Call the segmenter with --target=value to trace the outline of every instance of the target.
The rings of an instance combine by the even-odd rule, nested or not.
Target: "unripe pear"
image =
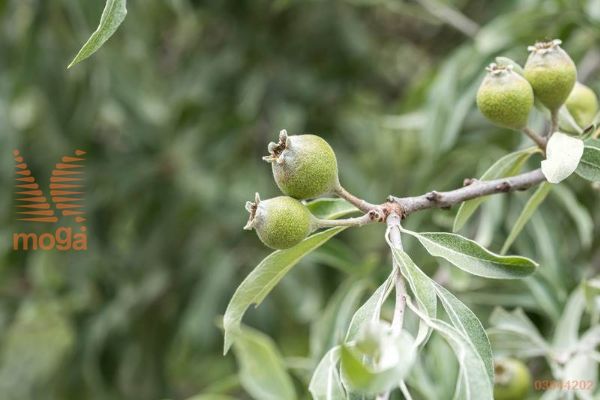
[[[269,247],[275,249],[286,249],[294,246],[306,238],[315,228],[315,219],[305,205],[293,198],[286,196],[281,196],[262,201],[257,192],[255,198],[255,202],[246,202],[246,208],[250,214],[249,219],[244,229],[249,230],[254,229],[262,242]]]
[[[534,104],[534,98],[533,91],[530,84],[520,75],[513,71],[513,67],[510,65],[499,66],[493,63],[487,68],[488,74],[483,81],[477,93],[477,105],[482,114],[491,121],[498,125],[514,129],[520,129],[526,126],[529,114]]]
[[[262,158],[266,161],[271,163],[275,181],[282,192],[287,195],[299,199],[315,198],[334,191],[339,184],[337,162],[335,154],[331,147],[325,140],[318,136],[309,134],[288,136],[286,131],[282,129],[278,143],[271,142],[268,147],[270,155]]]
[[[495,361],[495,373],[494,396],[494,400],[522,400],[526,399],[531,387],[531,375],[526,365],[522,362],[515,359],[503,358]]]
[[[533,88],[535,96],[541,103],[551,111],[555,112],[564,104],[575,84],[577,77],[576,67],[573,61],[567,53],[560,46],[561,40],[554,40],[549,42],[539,42],[527,49],[531,52],[524,68],[524,75]]]
[[[588,87],[578,82],[577,82],[566,101],[565,105],[577,124],[582,128],[585,128],[593,122],[597,112],[598,112],[598,100],[596,94]]]

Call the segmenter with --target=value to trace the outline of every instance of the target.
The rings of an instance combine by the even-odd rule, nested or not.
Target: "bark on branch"
[[[445,192],[432,191],[418,196],[406,197],[389,196],[387,202],[382,204],[371,204],[351,194],[343,189],[335,191],[337,195],[351,203],[366,214],[361,217],[337,220],[319,220],[320,227],[346,226],[361,226],[369,223],[380,222],[385,222],[391,214],[395,213],[404,218],[417,211],[434,208],[448,208],[465,201],[494,194],[526,190],[547,180],[540,168],[516,176],[486,181],[471,179],[465,180],[465,187]]]
[[[431,208],[448,208],[459,203],[476,198],[498,193],[503,193],[528,189],[533,186],[537,185],[546,180],[540,168],[535,170],[511,177],[487,181],[471,180],[467,181],[464,187],[450,191],[442,192],[432,191],[419,196],[398,198],[398,197],[390,196],[389,200],[398,205],[401,209],[404,217],[414,212]]]

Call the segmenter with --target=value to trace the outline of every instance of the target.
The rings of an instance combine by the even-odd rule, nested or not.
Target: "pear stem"
[[[372,210],[359,217],[342,219],[335,220],[323,219],[315,218],[315,224],[318,229],[322,228],[339,227],[358,227],[374,222],[379,221],[383,218],[377,210]]]
[[[533,130],[527,126],[522,129],[522,132],[526,134],[531,140],[535,142],[542,151],[545,151],[546,145],[547,144],[546,139],[539,135]]]
[[[444,192],[432,191],[417,196],[403,197],[389,196],[386,202],[376,205],[367,202],[345,191],[343,195],[336,189],[338,195],[350,202],[367,214],[360,217],[343,220],[322,220],[323,227],[340,226],[359,226],[366,223],[383,222],[393,213],[398,214],[402,220],[412,213],[428,209],[437,208],[447,209],[468,200],[495,194],[526,190],[547,180],[540,168],[514,176],[490,180],[465,179],[463,187]]]
[[[370,203],[352,194],[345,189],[339,183],[334,190],[335,194],[341,198],[344,199],[356,207],[363,212],[366,213],[377,208],[375,204]]]
[[[548,133],[547,137],[550,138],[554,132],[558,131],[558,123],[559,109],[556,109],[551,111],[551,123],[550,130]]]

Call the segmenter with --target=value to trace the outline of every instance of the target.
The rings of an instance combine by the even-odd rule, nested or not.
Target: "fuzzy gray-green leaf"
[[[440,300],[454,327],[460,331],[469,339],[485,365],[486,371],[492,381],[494,374],[493,369],[493,360],[490,342],[480,321],[474,313],[463,303],[451,293],[433,280],[436,292]]]
[[[487,368],[480,354],[476,349],[473,343],[460,331],[446,322],[435,318],[430,318],[425,314],[411,307],[414,312],[430,326],[434,330],[444,337],[454,352],[458,361],[460,368],[460,372],[455,394],[454,399],[477,400],[493,400],[492,390],[493,383],[487,372]]]
[[[442,257],[459,268],[474,275],[496,279],[517,279],[525,277],[533,273],[538,266],[535,262],[525,257],[517,256],[503,256],[495,254],[484,248],[474,241],[456,234],[440,232],[418,233],[406,230],[403,231],[417,238],[430,254],[438,257]]]
[[[550,183],[544,182],[538,188],[527,202],[514,225],[501,250],[501,254],[505,254],[518,236],[531,217],[548,195],[553,186]]]
[[[583,247],[588,248],[592,243],[594,228],[593,218],[587,208],[581,203],[579,201],[575,195],[567,186],[561,185],[557,185],[552,189],[552,194],[558,199],[562,206],[565,213],[569,214],[574,222],[578,232],[579,238]]]
[[[600,148],[588,145],[586,145],[584,149],[583,155],[576,171],[578,175],[590,181],[599,182],[600,180]]]
[[[315,400],[346,400],[346,395],[340,377],[338,365],[340,358],[340,347],[336,346],[328,351],[319,363],[311,379],[308,390]]]
[[[107,0],[97,29],[89,38],[69,65],[68,68],[70,68],[76,64],[84,60],[96,52],[115,32],[125,18],[127,13],[126,4],[126,0]]]
[[[347,342],[354,341],[365,325],[380,319],[380,314],[383,304],[391,292],[394,285],[395,272],[392,272],[388,277],[363,305],[356,311],[352,318],[348,328],[345,340]]]
[[[234,349],[236,357],[240,365],[240,380],[245,390],[258,400],[296,400],[296,395],[293,383],[285,368],[283,360],[273,342],[268,336],[249,328],[242,327],[236,331]]]
[[[394,258],[398,264],[402,274],[406,279],[421,309],[431,318],[436,318],[437,310],[437,300],[433,281],[420,269],[404,251],[396,247],[392,247],[392,253]],[[416,340],[417,344],[426,342],[431,331],[427,324],[421,323],[419,329]]]
[[[520,357],[530,357],[543,355],[550,351],[550,346],[542,336],[537,328],[520,308],[510,312],[500,308],[496,308],[492,313],[490,317],[490,323],[492,328],[488,329],[488,335],[495,351],[502,354],[511,354]]]
[[[225,312],[223,323],[225,335],[224,346],[224,353],[228,351],[233,342],[233,334],[240,326],[241,320],[248,307],[253,304],[259,305],[280,280],[305,256],[323,244],[345,228],[332,228],[312,235],[297,245],[289,249],[275,251],[265,258],[244,280],[236,290]]]

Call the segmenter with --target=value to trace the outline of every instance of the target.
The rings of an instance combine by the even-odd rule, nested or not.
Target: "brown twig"
[[[536,143],[541,150],[545,152],[545,149],[547,144],[547,140],[539,135],[529,127],[526,127],[521,130]]]
[[[444,192],[433,191],[419,196],[398,198],[398,197],[390,196],[389,200],[397,204],[400,208],[404,217],[414,212],[432,208],[448,208],[459,203],[476,198],[498,193],[504,193],[527,189],[540,183],[546,180],[540,168],[535,170],[511,177],[487,181],[475,180],[470,185],[450,191]]]
[[[336,220],[317,220],[318,227],[351,226],[360,226],[370,223],[387,221],[394,212],[403,219],[413,213],[427,209],[438,208],[446,209],[465,201],[494,194],[526,190],[541,183],[546,180],[540,168],[516,176],[486,181],[466,178],[464,187],[444,192],[432,191],[418,196],[406,197],[389,196],[387,202],[377,205],[369,203],[347,192],[345,196],[340,196],[364,211],[365,215],[360,217]]]
[[[368,224],[372,222],[376,222],[381,221],[383,217],[378,210],[374,209],[369,211],[365,214],[359,217],[342,219],[331,220],[325,219],[315,219],[315,223],[317,228],[340,227],[362,226]]]
[[[377,208],[378,206],[370,203],[366,201],[355,196],[349,192],[340,185],[335,188],[335,194],[344,199],[365,213],[367,213],[372,210]]]

